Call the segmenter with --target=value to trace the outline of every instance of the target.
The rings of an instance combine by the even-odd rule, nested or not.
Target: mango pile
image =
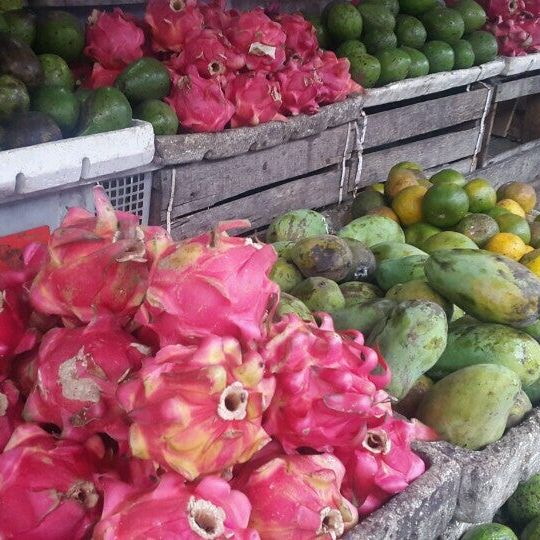
[[[311,20],[318,30],[321,46],[333,48],[338,56],[347,57],[351,64],[351,73],[354,79],[366,88],[383,85],[405,79],[458,69],[468,68],[494,60],[497,54],[497,42],[495,36],[481,29],[486,21],[486,14],[482,6],[473,0],[458,0],[449,8],[435,0],[365,0],[360,3],[335,0],[328,4],[320,18]]]
[[[467,179],[457,171],[445,168],[428,179],[419,164],[404,161],[391,168],[385,184],[376,184],[357,194],[352,204],[350,222],[337,231],[330,231],[324,215],[312,210],[294,210],[276,218],[266,233],[279,255],[270,275],[283,292],[277,314],[293,312],[310,321],[320,312],[330,312],[338,330],[357,329],[365,335],[367,344],[379,349],[393,372],[388,392],[398,400],[396,409],[407,417],[416,417],[436,430],[443,439],[465,448],[478,449],[499,439],[509,427],[515,426],[540,399],[540,222],[532,219],[537,197],[531,185],[512,181],[495,190],[485,178]]]

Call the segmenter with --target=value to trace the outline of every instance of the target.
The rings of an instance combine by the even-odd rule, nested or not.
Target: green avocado
[[[25,85],[20,81],[10,75],[0,75],[0,124],[9,121],[15,117],[20,113],[28,111],[30,102],[29,95]]]
[[[80,109],[80,105],[79,101],[73,93],[65,87],[57,86],[45,86],[36,90],[32,96],[32,110],[48,114],[56,123],[60,128],[64,137],[70,136],[74,131],[78,122]]]
[[[128,99],[133,104],[152,99],[161,99],[169,94],[170,86],[170,77],[167,69],[158,59],[147,57],[143,57],[126,67],[117,78],[115,82],[115,87],[119,89]]]

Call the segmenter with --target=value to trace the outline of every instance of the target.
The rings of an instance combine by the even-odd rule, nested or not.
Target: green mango
[[[394,301],[382,298],[378,298],[361,304],[353,304],[332,312],[332,316],[336,330],[343,330],[354,329],[359,331],[368,336],[378,323],[386,318],[396,305]]]
[[[540,341],[540,319],[538,320],[532,324],[522,328],[522,330],[538,341]]]
[[[353,263],[353,256],[350,248],[345,240],[333,235],[321,235],[299,240],[295,245],[292,251],[292,255],[293,261],[300,271],[306,277],[313,277],[318,276],[327,278],[336,281],[341,281],[345,279],[351,271]]]
[[[437,304],[427,301],[414,300],[399,303],[390,313],[387,319],[382,321],[373,329],[367,341],[368,345],[378,349],[390,367],[392,374],[392,380],[386,391],[398,399],[403,398],[413,386],[419,377],[428,371],[436,362],[446,347],[447,335],[447,318],[442,308]]]
[[[354,220],[344,227],[338,232],[338,236],[360,241],[369,248],[384,241],[405,242],[405,235],[399,225],[393,220],[383,216],[373,215],[366,215]]]
[[[496,441],[504,434],[508,418],[521,388],[520,380],[516,373],[506,367],[492,364],[477,364],[454,372],[435,384],[424,397],[418,409],[418,418],[433,429],[445,440],[453,444],[469,449],[476,450]]]
[[[294,264],[288,262],[284,259],[278,258],[274,264],[270,272],[269,277],[271,280],[278,284],[282,292],[288,292],[290,291],[303,280],[303,276]]]
[[[302,301],[287,293],[281,293],[279,302],[276,311],[276,318],[279,319],[288,314],[295,314],[303,320],[309,322],[314,322],[314,318],[310,311]]]
[[[435,251],[425,264],[425,272],[429,285],[450,301],[457,305],[470,315],[482,321],[505,324],[521,327],[534,323],[539,318],[540,302],[540,279],[521,264],[503,256],[481,250],[456,249]]]
[[[352,267],[350,273],[346,276],[346,280],[356,280],[365,282],[373,280],[376,267],[376,260],[373,254],[362,242],[347,238],[344,240],[348,245],[352,254]]]
[[[414,255],[428,255],[425,252],[409,244],[398,242],[382,242],[372,247],[371,249],[376,259],[377,263],[380,263],[385,260],[394,259],[399,259]]]
[[[453,313],[453,305],[432,289],[424,279],[415,279],[404,283],[398,283],[388,290],[385,296],[398,302],[409,300],[425,300],[433,302],[441,306],[444,310],[449,321],[452,317]]]
[[[170,88],[170,81],[169,72],[162,62],[154,58],[148,57],[143,57],[127,66],[119,75],[114,84],[128,99],[133,104],[137,104],[147,100],[154,99],[159,100],[168,95]]]
[[[289,241],[295,242],[305,238],[320,235],[328,234],[328,225],[325,217],[321,214],[315,211],[306,209],[295,210],[285,213],[274,220],[270,225],[266,233],[266,242]]]
[[[347,307],[356,304],[362,304],[375,299],[383,297],[383,292],[376,286],[370,283],[352,281],[343,283],[339,286],[345,298],[345,307]]]
[[[523,386],[532,385],[540,376],[540,345],[526,333],[505,325],[478,322],[474,324],[450,326],[447,345],[446,349],[433,368],[431,372],[435,378],[440,379],[451,373],[471,365],[480,364],[492,364],[501,365],[515,372],[519,376]]]
[[[280,257],[284,259],[288,262],[293,262],[292,251],[295,245],[295,242],[285,241],[279,241],[272,244],[278,255]]]
[[[329,312],[345,307],[345,299],[338,285],[334,281],[321,277],[310,277],[301,282],[291,290],[291,294],[303,301],[308,308],[314,312],[320,311]]]
[[[412,280],[421,279],[425,279],[424,269],[424,265],[429,255],[413,255],[402,259],[388,259],[379,264],[375,273],[376,280],[378,284],[383,290],[387,291],[399,283],[404,283]]]
[[[523,388],[524,391],[527,395],[533,404],[536,405],[540,402],[540,378],[533,383]]]
[[[519,424],[530,410],[532,410],[532,404],[529,398],[525,392],[521,390],[516,397],[508,418],[506,427],[509,428],[513,427]]]

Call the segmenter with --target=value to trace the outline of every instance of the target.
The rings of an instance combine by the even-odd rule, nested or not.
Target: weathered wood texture
[[[525,77],[511,81],[500,81],[497,86],[497,93],[495,98],[497,102],[505,101],[516,98],[529,95],[540,93],[540,74],[526,76]]]

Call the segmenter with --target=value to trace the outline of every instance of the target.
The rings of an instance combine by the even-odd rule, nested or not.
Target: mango
[[[412,418],[416,416],[416,412],[419,405],[425,395],[433,385],[435,383],[428,377],[422,374],[407,394],[393,406],[394,411],[408,418]]]
[[[270,272],[269,277],[271,280],[278,284],[282,292],[288,292],[290,291],[303,280],[303,276],[293,263],[287,262],[284,258],[279,257],[273,266]]]
[[[280,257],[284,259],[288,262],[292,262],[292,251],[295,245],[295,242],[287,241],[277,241],[272,244],[278,255]]]
[[[508,428],[513,427],[519,424],[530,410],[532,410],[532,404],[529,398],[525,392],[522,389],[517,395],[515,399],[514,403],[510,411],[506,426]]]
[[[310,322],[314,322],[314,318],[310,311],[302,301],[287,293],[281,293],[279,303],[276,310],[276,318],[279,319],[288,314],[295,314],[303,320]]]
[[[345,299],[345,307],[355,304],[362,304],[374,299],[383,297],[383,292],[378,287],[370,283],[353,281],[349,282],[346,282],[339,285]]]
[[[431,371],[435,378],[440,379],[453,372],[474,364],[492,364],[501,365],[515,372],[519,377],[523,386],[532,385],[540,376],[540,345],[526,333],[505,325],[477,322],[479,323],[450,325],[448,335],[447,347]]]
[[[524,391],[527,395],[533,404],[536,405],[540,402],[540,378],[533,383],[523,388]]]
[[[288,212],[275,219],[270,225],[266,233],[266,238],[267,242],[287,241],[291,241],[295,242],[307,237],[328,234],[328,226],[325,217],[321,214],[312,210],[303,209]]]
[[[418,411],[418,418],[436,431],[444,439],[453,444],[474,450],[479,449],[498,440],[504,433],[507,421],[521,387],[519,377],[511,370],[503,366],[491,364],[477,364],[454,372],[435,384],[427,393],[420,404]]]
[[[345,240],[351,251],[353,260],[352,267],[346,279],[350,280],[367,281],[371,281],[373,280],[376,267],[376,260],[373,254],[362,242],[347,238]]]
[[[321,311],[328,312],[336,310],[345,307],[345,299],[337,283],[326,278],[320,277],[310,277],[299,283],[291,292],[292,295],[298,298],[313,312]]]
[[[416,279],[425,279],[424,265],[429,256],[425,255],[413,255],[402,259],[388,259],[379,264],[375,273],[376,282],[383,290],[387,291],[391,288],[400,283],[404,283]]]
[[[425,280],[426,279],[415,279],[404,283],[398,283],[388,290],[385,296],[398,302],[409,300],[425,300],[433,302],[441,306],[444,310],[449,321],[453,315],[453,305],[431,288]]]
[[[377,262],[380,263],[385,260],[394,259],[399,259],[414,255],[427,255],[425,252],[412,245],[400,242],[382,242],[377,244],[371,248]]]
[[[354,329],[359,331],[368,336],[375,326],[382,320],[384,320],[397,304],[391,300],[380,298],[361,304],[354,304],[332,312],[332,316],[336,330],[343,330]]]
[[[300,240],[295,245],[292,251],[292,255],[293,261],[300,271],[306,277],[313,277],[318,276],[327,278],[336,281],[341,281],[345,279],[351,271],[353,263],[353,258],[352,253],[347,243],[344,239],[331,235],[319,235]]]
[[[428,238],[422,245],[422,246],[427,253],[431,254],[438,250],[452,250],[461,248],[466,249],[478,249],[475,243],[469,238],[463,234],[453,231],[443,231]]]
[[[354,220],[344,227],[338,232],[338,236],[345,238],[349,238],[362,242],[369,248],[384,241],[405,242],[405,237],[402,229],[396,222],[389,218],[383,216],[373,215],[367,215]]]
[[[540,341],[540,319],[538,320],[532,324],[522,328],[522,330],[538,341]]]
[[[425,265],[425,272],[429,285],[450,301],[457,305],[473,317],[485,322],[501,323],[519,327],[530,325],[538,319],[540,306],[540,279],[522,265],[503,256],[481,250],[458,249],[458,250],[441,250],[432,254]]]
[[[436,362],[446,347],[447,335],[447,320],[443,309],[438,305],[432,302],[417,300],[400,302],[390,313],[387,319],[382,321],[373,329],[367,341],[368,345],[378,349],[390,367],[392,374],[392,380],[386,391],[398,399],[403,398],[411,389],[419,377],[429,370]]]

